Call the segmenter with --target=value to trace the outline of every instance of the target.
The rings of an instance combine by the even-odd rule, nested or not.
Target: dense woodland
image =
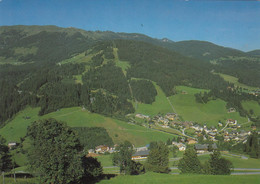
[[[143,103],[150,104],[155,101],[155,97],[157,96],[157,92],[152,82],[151,81],[143,80],[132,80],[131,79],[130,84],[133,94],[134,98],[138,101]]]
[[[105,145],[111,147],[115,146],[114,145],[112,138],[109,136],[105,128],[101,127],[76,127],[72,129],[78,134],[80,143],[87,149],[95,149],[97,145],[98,146],[101,145]]]
[[[205,61],[201,61],[189,58],[163,48],[142,42],[129,41],[123,40],[118,40],[114,42],[118,48],[119,59],[129,61],[131,67],[127,71],[127,77],[142,78],[149,79],[156,82],[160,86],[167,96],[175,94],[174,90],[174,86],[181,85],[185,85],[199,88],[210,89],[217,86],[226,86],[227,84],[223,79],[218,76],[211,73],[212,65]],[[215,81],[214,83],[211,81]]]
[[[251,57],[235,58],[226,58],[219,61],[217,61],[216,71],[222,73],[233,76],[238,78],[238,82],[252,86],[260,87],[260,80],[259,82],[260,74],[260,59],[256,59]]]

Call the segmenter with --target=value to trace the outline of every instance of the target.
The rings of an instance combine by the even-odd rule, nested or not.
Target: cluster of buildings
[[[170,122],[176,120],[178,120],[179,119],[177,114],[175,113],[168,113],[165,115],[157,115],[152,118],[149,116],[141,114],[136,114],[135,117],[138,118],[148,120],[153,122],[154,124],[159,125],[166,128],[169,128]]]
[[[102,154],[107,153],[105,152],[111,153],[115,152],[115,148],[117,145],[114,146],[114,147],[110,147],[106,145],[100,145],[98,146],[94,149],[90,149],[89,148],[88,153],[94,154],[92,153],[98,154]]]
[[[246,141],[248,136],[251,135],[251,131],[247,131],[243,130],[239,131],[235,130],[233,130],[229,132],[228,131],[224,131],[224,141],[227,142],[231,141],[242,142]]]

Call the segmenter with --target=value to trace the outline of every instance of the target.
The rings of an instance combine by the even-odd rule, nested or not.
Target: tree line
[[[85,149],[95,149],[97,145],[98,146],[101,145],[105,145],[111,147],[115,146],[114,145],[114,143],[112,139],[109,135],[105,128],[101,127],[74,127],[73,130],[78,133],[80,143],[84,146]]]

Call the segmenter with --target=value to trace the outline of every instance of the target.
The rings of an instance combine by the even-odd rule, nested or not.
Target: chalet
[[[165,118],[171,121],[175,120],[176,118],[177,120],[177,114],[175,113],[167,113],[165,116]]]
[[[94,153],[96,151],[94,149],[90,149],[89,148],[88,153]]]
[[[237,120],[228,119],[227,122],[230,126],[237,125]]]
[[[230,141],[230,137],[227,135],[225,136],[224,137],[224,142],[229,142]]]
[[[136,152],[143,151],[144,151],[148,150],[148,146],[143,146],[145,147],[139,147],[135,148]]]
[[[145,159],[149,156],[149,150],[141,150],[143,151],[138,151],[133,154],[132,156],[132,160]]]
[[[198,125],[194,125],[192,126],[191,127],[191,128],[197,131],[198,131],[202,132],[203,130],[203,128]]]
[[[108,151],[109,151],[109,147],[105,145],[99,145],[101,146],[97,146],[95,150],[96,153],[104,153]]]
[[[182,143],[172,142],[172,144],[177,146],[180,152],[181,151],[185,151],[186,149],[186,145]]]
[[[197,141],[191,138],[189,138],[187,140],[189,145],[190,144],[196,144],[197,142]]]
[[[181,145],[183,146],[179,147],[179,151],[185,151],[186,150],[186,146],[185,145]]]
[[[204,153],[210,151],[208,150],[209,148],[209,144],[196,144],[194,147],[198,154],[199,153]],[[217,149],[217,146],[214,142],[214,144],[212,144],[212,149],[215,150]]]

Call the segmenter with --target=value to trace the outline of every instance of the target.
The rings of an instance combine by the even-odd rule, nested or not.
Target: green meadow
[[[84,52],[82,53],[81,53],[77,55],[76,55],[71,58],[64,60],[61,62],[60,63],[60,64],[75,63],[85,63],[89,62],[94,55],[95,54],[89,54],[85,56],[85,52]]]
[[[231,161],[233,164],[234,168],[256,168],[260,169],[260,159],[249,158],[247,159],[242,159],[242,158],[238,156],[234,156],[229,154],[223,154],[222,152],[222,156],[227,159]],[[198,156],[198,157],[202,163],[209,159],[210,156],[208,155],[200,155],[202,156]]]
[[[115,64],[115,65],[121,68],[124,74],[125,76],[127,72],[126,71],[130,66],[130,65],[127,61],[123,61],[119,60],[118,53],[118,48],[113,48],[113,52],[115,59],[114,58]]]
[[[156,183],[165,184],[170,184],[174,183],[179,184],[219,184],[219,183],[224,184],[244,184],[246,183],[255,184],[260,182],[260,177],[259,175],[239,176],[225,176],[203,175],[175,175],[165,174],[153,173],[149,172],[147,173],[142,175],[132,176],[118,176],[109,180],[103,180],[99,183],[102,184],[106,184],[110,183],[115,184],[120,184],[124,183],[131,184],[139,184],[137,183],[146,184],[158,184]]]
[[[205,104],[199,103],[196,102],[194,94],[201,92],[207,91],[203,89],[197,89],[184,86],[177,86],[176,88],[177,94],[170,97],[169,98],[175,109],[178,114],[186,121],[192,121],[197,122],[201,124],[205,123],[210,126],[214,125],[216,126],[219,120],[223,122],[224,122],[228,119],[236,119],[240,124],[244,123],[248,121],[247,118],[241,117],[238,112],[228,113],[226,107],[226,102],[222,100],[218,99],[216,100],[212,100]],[[184,92],[186,93],[181,93]]]
[[[29,107],[24,110],[20,112],[8,123],[4,127],[0,129],[0,134],[9,142],[15,141],[16,142],[20,142],[20,138],[26,136],[27,127],[34,121],[39,119],[54,118],[61,121],[66,122],[68,126],[75,127],[104,127],[108,132],[111,137],[115,143],[120,143],[125,140],[129,140],[131,142],[136,146],[141,146],[147,144],[152,141],[160,140],[165,141],[169,138],[174,137],[172,135],[154,130],[149,129],[141,126],[129,124],[126,122],[115,119],[86,111],[79,107],[66,108],[59,111],[48,114],[40,117],[38,116],[39,108],[31,108]],[[23,118],[27,116],[31,118],[29,119]]]

